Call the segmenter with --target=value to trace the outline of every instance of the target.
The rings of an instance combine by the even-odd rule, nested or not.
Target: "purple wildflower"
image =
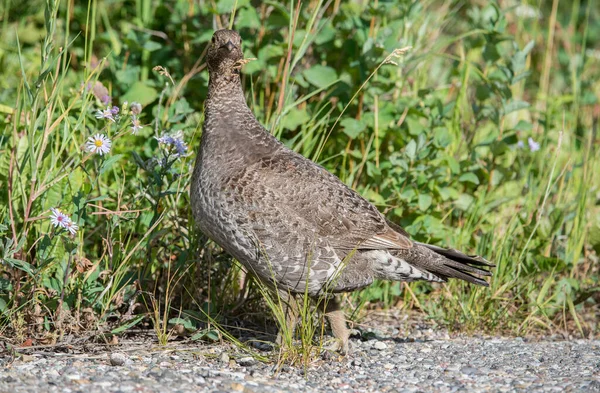
[[[186,143],[181,139],[175,139],[173,144],[177,152],[177,155],[181,156],[185,156],[187,153],[188,147]]]
[[[156,137],[159,143],[169,146],[173,146],[176,151],[175,155],[180,157],[186,155],[188,148],[187,144],[183,140],[183,136],[181,131],[178,131],[170,135],[164,135],[160,137]]]
[[[101,102],[105,105],[110,105],[112,102],[112,97],[111,99],[110,95],[103,95],[100,99]]]
[[[540,150],[540,144],[533,140],[533,138],[529,137],[528,139],[528,143],[530,151],[533,152]]]

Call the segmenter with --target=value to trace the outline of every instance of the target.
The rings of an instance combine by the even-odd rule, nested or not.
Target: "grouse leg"
[[[242,267],[239,274],[238,279],[239,286],[240,288],[240,292],[237,300],[231,311],[235,311],[244,304],[247,299],[249,288],[250,281],[250,277],[248,274],[246,268]]]
[[[283,334],[286,333],[290,334],[292,339],[293,339],[295,333],[295,329],[298,321],[299,315],[297,300],[295,295],[282,290],[278,290],[278,295],[280,300],[283,305],[285,314],[285,322],[286,326],[280,328],[276,339],[276,344],[280,346],[283,344],[284,340]]]
[[[333,348],[339,351],[342,355],[346,355],[349,350],[349,341],[350,331],[347,327],[346,320],[344,313],[339,302],[336,298],[332,298],[324,301],[326,301],[324,313],[330,325],[334,336],[337,341],[337,347]]]

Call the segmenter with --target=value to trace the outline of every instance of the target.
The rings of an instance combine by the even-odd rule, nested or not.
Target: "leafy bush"
[[[12,330],[17,343],[28,336],[51,341],[59,334],[118,324],[115,334],[144,320],[133,315],[149,311],[155,327],[170,321],[209,338],[212,318],[223,320],[243,289],[231,260],[192,228],[187,189],[200,134],[208,77],[202,58],[214,28],[227,27],[230,20],[243,37],[246,58],[257,58],[245,66],[243,74],[249,104],[260,121],[290,147],[322,164],[378,206],[389,219],[403,226],[416,239],[479,253],[498,264],[489,289],[473,288],[456,281],[443,286],[415,282],[402,291],[398,283],[380,283],[352,296],[356,304],[377,303],[421,308],[440,322],[455,328],[521,333],[565,331],[581,335],[596,334],[599,290],[600,211],[598,197],[598,102],[600,14],[591,1],[539,9],[525,4],[399,1],[366,3],[313,1],[296,9],[296,4],[221,0],[215,3],[137,0],[89,3],[49,1],[10,2],[2,14],[0,117],[5,125],[0,135],[0,298],[1,326]],[[110,151],[102,156],[91,151],[96,134],[111,139]],[[52,208],[67,214],[70,226],[51,224]],[[398,57],[390,54],[409,46],[413,48]]]

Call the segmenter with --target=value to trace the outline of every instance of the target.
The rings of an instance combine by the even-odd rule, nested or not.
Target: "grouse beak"
[[[232,52],[236,47],[230,39],[227,43],[220,46],[220,50],[221,48],[225,48],[230,52]]]

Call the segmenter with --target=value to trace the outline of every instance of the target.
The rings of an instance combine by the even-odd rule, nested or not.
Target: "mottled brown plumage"
[[[242,56],[240,35],[230,30],[218,30],[214,35],[206,56],[210,75],[208,96],[205,105],[205,122],[190,191],[194,217],[201,230],[262,280],[283,293],[306,293],[316,298],[326,294],[360,289],[379,279],[406,281],[423,280],[443,282],[452,277],[481,285],[488,284],[476,275],[491,276],[484,266],[494,266],[481,258],[412,241],[403,229],[391,223],[370,203],[322,167],[285,147],[258,122],[246,104],[239,75]],[[325,309],[343,351],[348,350],[348,332],[341,312],[333,300]]]

